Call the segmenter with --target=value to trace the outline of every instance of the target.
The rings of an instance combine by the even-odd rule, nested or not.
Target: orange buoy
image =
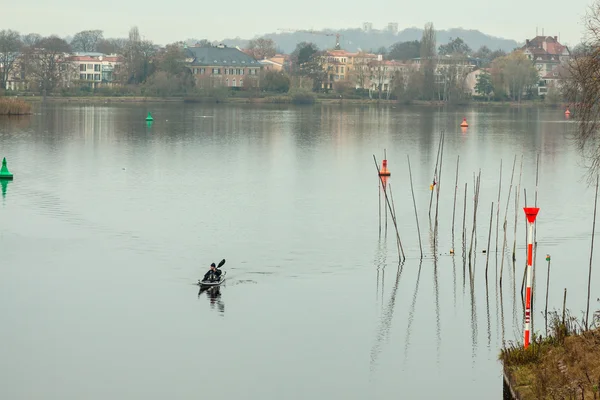
[[[382,166],[379,172],[379,176],[390,176],[391,174],[387,167],[387,160],[384,159],[382,162]]]
[[[570,116],[571,113],[570,112],[568,108],[567,108],[565,112],[565,114],[567,117]]]
[[[466,127],[464,128],[468,127],[468,122],[467,124],[466,118],[463,118],[463,120],[461,124],[459,125],[462,127]]]

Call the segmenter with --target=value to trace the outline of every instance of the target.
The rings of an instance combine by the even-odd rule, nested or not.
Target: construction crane
[[[285,29],[278,29],[279,31],[288,32],[292,32],[305,33],[321,35],[328,36],[334,36],[336,37],[336,41],[335,50],[339,50],[341,49],[340,42],[340,37],[344,36],[339,33],[335,33],[322,31],[310,30]]]

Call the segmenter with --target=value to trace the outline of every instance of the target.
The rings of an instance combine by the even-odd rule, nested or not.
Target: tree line
[[[429,22],[425,27],[421,40],[401,42],[369,52],[383,55],[384,60],[409,62],[419,58],[420,67],[388,75],[384,63],[371,61],[366,65],[355,64],[346,81],[334,82],[334,93],[344,96],[367,96],[408,101],[416,100],[461,101],[471,96],[465,90],[465,82],[472,62],[491,71],[479,75],[475,92],[489,100],[507,98],[520,101],[523,93],[536,84],[537,74],[532,64],[516,51],[508,55],[500,50],[492,50],[484,46],[474,51],[460,38],[451,38],[448,43],[437,45],[435,27]],[[30,82],[30,89],[45,95],[54,91],[60,86],[65,74],[70,73],[64,62],[71,52],[94,52],[120,55],[121,63],[114,77],[123,88],[114,90],[165,96],[195,93],[195,82],[189,69],[185,67],[184,44],[206,47],[216,45],[205,39],[188,39],[162,47],[142,38],[137,27],[132,27],[127,38],[105,38],[102,30],[87,30],[76,33],[69,42],[56,36],[43,37],[35,33],[23,35],[13,30],[0,30],[0,84],[4,88],[11,73],[19,68]],[[289,56],[290,62],[284,71],[267,71],[260,76],[260,91],[283,93],[293,90],[323,92],[329,71],[325,70],[326,52],[311,42],[300,42]],[[275,56],[279,51],[275,42],[268,38],[258,38],[249,42],[245,51],[258,60]],[[244,81],[245,89],[255,89],[256,83],[249,79]]]

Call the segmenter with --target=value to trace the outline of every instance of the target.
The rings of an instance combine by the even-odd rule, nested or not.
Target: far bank
[[[313,99],[298,103],[294,102],[291,96],[238,97],[230,97],[221,99],[208,97],[185,97],[181,96],[167,97],[140,96],[48,96],[45,101],[56,103],[87,103],[91,104],[108,103],[194,103],[269,104],[293,104],[302,105],[321,104],[332,105],[336,104],[389,106],[394,107],[400,106],[404,107],[417,106],[439,107],[456,106],[485,107],[514,108],[552,108],[565,109],[570,105],[566,103],[553,104],[538,100],[525,100],[520,102],[500,101],[471,101],[452,103],[441,101],[424,101],[418,100],[407,102],[398,100],[339,98],[326,98],[317,96]],[[43,101],[42,96],[18,96],[23,100],[34,103],[39,103]]]

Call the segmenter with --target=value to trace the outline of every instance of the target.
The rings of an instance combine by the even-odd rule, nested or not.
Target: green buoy
[[[13,180],[13,174],[10,173],[7,167],[7,165],[6,158],[3,158],[1,170],[0,168],[0,180]]]
[[[153,121],[153,117],[152,117],[150,112],[149,111],[147,118],[146,116],[146,121]]]

